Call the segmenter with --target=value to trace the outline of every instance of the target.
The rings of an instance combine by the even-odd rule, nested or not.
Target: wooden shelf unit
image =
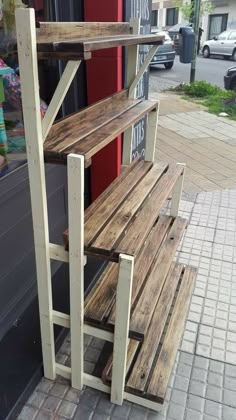
[[[196,274],[194,270],[172,262],[178,245],[186,227],[186,221],[178,216],[185,168],[184,164],[171,165],[154,162],[159,102],[136,99],[136,88],[163,38],[158,35],[140,35],[140,23],[137,19],[127,23],[41,23],[36,32],[34,9],[17,9],[16,15],[18,47],[22,88],[22,95],[32,208],[44,371],[44,376],[54,381],[57,373],[69,379],[75,388],[82,389],[83,384],[111,394],[112,403],[121,405],[124,399],[158,411],[162,408],[166,389],[182,333]],[[81,111],[54,123],[55,118],[82,60],[90,59],[93,50],[119,46],[128,46],[127,85],[125,89]],[[84,168],[92,163],[93,156],[120,133],[124,133],[122,173],[98,198],[88,209],[84,212]],[[67,163],[68,179],[68,195],[69,229],[64,233],[65,247],[49,242],[49,233],[45,173],[45,162]],[[43,120],[41,120],[37,62],[39,58],[56,58],[69,60]],[[113,352],[101,378],[84,373],[83,340],[84,332],[113,343]],[[50,260],[69,263],[70,299],[70,315],[53,310]],[[71,368],[56,363],[53,329],[54,324],[69,328],[71,333]],[[88,296],[84,300],[84,267],[87,255],[96,255],[109,263]],[[147,131],[145,161],[131,161],[133,126],[142,116],[147,116]],[[142,65],[137,71],[138,53],[138,44],[152,45]],[[159,214],[171,192],[172,196],[170,215]]]

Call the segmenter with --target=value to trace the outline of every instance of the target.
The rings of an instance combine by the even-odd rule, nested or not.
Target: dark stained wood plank
[[[128,346],[127,358],[126,371],[126,375],[127,375],[129,371],[136,353],[141,343],[135,340],[130,340]],[[102,375],[102,379],[105,384],[110,384],[112,379],[112,369],[113,359],[113,355],[112,353],[103,371]]]
[[[160,353],[149,384],[147,392],[147,397],[161,403],[164,402],[165,395],[178,348],[182,337],[186,318],[192,294],[196,278],[196,269],[191,267],[186,267],[178,293],[174,307]]]
[[[105,270],[102,274],[99,280],[89,294],[85,299],[84,314],[85,321],[92,323],[102,323],[113,302],[114,294],[117,284],[119,266],[115,263],[109,263]]]
[[[155,163],[151,169],[127,198],[125,202],[121,205],[119,209],[94,242],[90,246],[86,243],[86,247],[90,247],[90,251],[100,252],[103,254],[111,254],[118,242],[125,233],[125,231],[134,218],[136,214],[156,185],[168,166],[165,164],[159,163]]]
[[[148,162],[141,161],[133,170],[125,180],[125,182],[121,182],[113,192],[101,204],[97,210],[89,220],[85,223],[84,236],[84,240],[85,248],[90,246],[91,243],[96,240],[97,236],[99,235],[103,228],[105,229],[107,224],[109,223],[111,219],[116,213],[123,204],[127,198],[128,200],[131,193],[132,194],[133,190],[139,186],[142,181],[149,173],[152,169],[150,163]]]
[[[136,394],[140,394],[144,393],[149,376],[158,348],[168,316],[183,269],[183,265],[180,265],[172,263],[170,270],[168,274],[159,299],[146,336],[134,365],[126,387],[128,391]]]
[[[132,290],[131,307],[131,313],[132,313],[137,302],[140,290],[144,287],[145,280],[150,270],[161,245],[170,227],[172,221],[173,221],[172,217],[168,216],[161,215],[146,241],[141,252],[135,261],[134,270]],[[115,303],[108,320],[108,324],[114,325],[115,321]]]
[[[135,309],[132,315],[130,323],[130,337],[137,339],[143,340],[148,328],[162,290],[162,288],[176,252],[178,245],[186,227],[187,221],[177,216],[163,244],[155,262],[154,267],[149,276],[144,289],[138,301]]]
[[[49,158],[55,158],[58,154],[62,153],[64,149],[74,144],[84,137],[92,133],[113,119],[117,117],[137,104],[140,100],[127,99],[127,90],[124,90],[91,106],[81,111],[63,119],[55,123],[52,127],[48,135],[44,144],[44,154]]]
[[[150,197],[145,204],[145,205],[133,223],[128,229],[125,236],[122,241],[118,244],[114,253],[114,256],[118,256],[120,253],[124,253],[130,255],[136,256],[140,250],[144,241],[153,225],[158,215],[166,200],[171,192],[174,185],[176,181],[183,171],[183,168],[175,165],[171,165],[166,173],[162,177],[153,191]]]
[[[119,116],[100,128],[90,135],[85,137],[76,143],[63,150],[60,154],[58,158],[66,160],[68,154],[72,153],[84,155],[86,162],[94,155],[108,144],[113,140],[120,134],[129,128],[129,127],[137,122],[144,116],[150,112],[158,106],[158,101],[143,101]]]
[[[139,160],[135,160],[128,166],[124,168],[123,169],[120,175],[107,187],[105,191],[101,193],[99,197],[85,210],[85,212],[84,219],[86,223],[89,218],[90,218],[104,201],[116,190],[120,183],[124,182],[128,178],[130,173],[134,170],[136,166],[140,164]],[[68,239],[69,232],[67,228],[66,231],[63,233],[65,248],[68,249],[68,243],[69,237]],[[152,165],[152,163],[151,162],[150,165],[150,169]]]
[[[56,42],[87,37],[102,36],[118,35],[131,34],[131,30],[129,22],[116,22],[112,23],[106,22],[39,22],[39,29],[36,29],[37,43],[41,43]]]
[[[84,60],[88,60],[92,58],[92,52],[58,52],[42,51],[37,53],[37,56],[38,60],[56,60],[69,61],[67,60],[73,61]]]
[[[124,46],[144,44],[149,45],[162,45],[164,38],[162,35],[154,34],[148,34],[144,35],[123,35],[103,36],[73,39],[66,41],[54,42],[50,42],[38,43],[37,48],[38,52],[64,52],[69,52],[73,54],[78,53],[85,53],[98,50],[110,48],[114,48],[120,46]]]

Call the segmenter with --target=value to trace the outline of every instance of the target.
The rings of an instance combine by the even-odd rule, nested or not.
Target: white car
[[[235,62],[236,60],[236,30],[232,30],[230,31],[225,31],[220,34],[212,39],[205,42],[202,48],[203,57],[208,58],[212,55],[220,55],[224,57],[224,59],[228,59],[232,58]]]

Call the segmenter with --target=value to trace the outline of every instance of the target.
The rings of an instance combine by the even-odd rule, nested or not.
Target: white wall
[[[222,6],[216,6],[213,10],[211,14],[211,15],[228,13],[228,20],[227,29],[236,29],[236,0],[221,0]],[[202,17],[202,26],[204,30],[204,32],[202,37],[202,41],[203,43],[207,39],[208,35],[209,23],[209,15],[206,15]]]

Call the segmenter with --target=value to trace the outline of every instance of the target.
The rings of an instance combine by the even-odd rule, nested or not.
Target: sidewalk
[[[186,162],[188,167],[185,183],[185,192],[181,206],[180,215],[189,219],[188,229],[176,255],[176,261],[198,267],[198,273],[196,285],[193,295],[182,343],[180,347],[162,412],[157,413],[126,402],[120,407],[111,404],[107,395],[89,388],[84,389],[81,393],[71,389],[67,381],[59,377],[55,382],[43,379],[26,404],[17,420],[120,420],[236,420],[236,232],[236,175],[235,171],[236,147],[236,123],[210,115],[201,108],[188,102],[161,94],[161,106],[156,157],[161,160]],[[92,373],[104,352],[102,341],[86,336],[85,343],[85,368],[88,373]],[[66,365],[70,365],[70,342],[68,337],[57,356],[57,360]]]

